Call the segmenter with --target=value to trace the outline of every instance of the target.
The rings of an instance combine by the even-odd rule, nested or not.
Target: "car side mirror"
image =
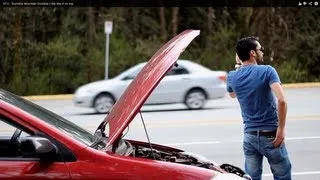
[[[22,154],[23,158],[24,157],[40,158],[40,161],[45,162],[51,162],[57,159],[58,152],[58,148],[48,139],[43,137],[31,136],[27,136],[29,137],[22,137],[19,139],[20,143],[20,150]]]
[[[130,80],[134,79],[135,78],[131,76],[127,76],[122,79],[123,81]]]

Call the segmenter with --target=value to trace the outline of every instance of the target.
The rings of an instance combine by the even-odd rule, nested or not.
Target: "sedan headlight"
[[[91,94],[95,92],[95,90],[94,89],[84,88],[81,88],[77,89],[75,93],[76,95],[80,95]]]

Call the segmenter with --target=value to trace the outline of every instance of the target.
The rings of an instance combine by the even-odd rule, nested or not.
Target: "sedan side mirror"
[[[45,162],[51,162],[57,159],[58,151],[57,147],[48,139],[43,137],[29,136],[27,137],[22,137],[19,139],[20,143],[20,150],[22,154],[23,157],[40,158],[40,161]]]
[[[125,76],[122,80],[124,81],[129,80],[133,80],[135,78],[132,76]]]

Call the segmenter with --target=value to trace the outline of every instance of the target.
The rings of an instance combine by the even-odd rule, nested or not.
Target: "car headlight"
[[[86,89],[85,88],[84,93],[88,94],[93,93],[96,91],[93,89]]]
[[[229,173],[221,173],[223,174],[218,174],[218,175],[212,178],[212,180],[252,180],[252,178],[248,175],[247,174],[243,176],[245,177],[241,177],[235,174]]]
[[[84,88],[80,88],[76,90],[75,94],[79,95],[90,94],[94,93],[95,90],[93,89]]]

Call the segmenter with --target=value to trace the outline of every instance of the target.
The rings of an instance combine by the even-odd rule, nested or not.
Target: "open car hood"
[[[109,113],[99,127],[102,126],[104,130],[104,128],[108,122],[109,126],[109,136],[107,144],[107,148],[120,138],[124,130],[130,123],[134,118],[146,100],[165,75],[175,63],[180,55],[189,44],[195,37],[199,35],[200,31],[198,30],[186,30],[180,34],[176,36],[164,45],[161,49],[156,52],[130,84],[121,97],[117,101]]]

